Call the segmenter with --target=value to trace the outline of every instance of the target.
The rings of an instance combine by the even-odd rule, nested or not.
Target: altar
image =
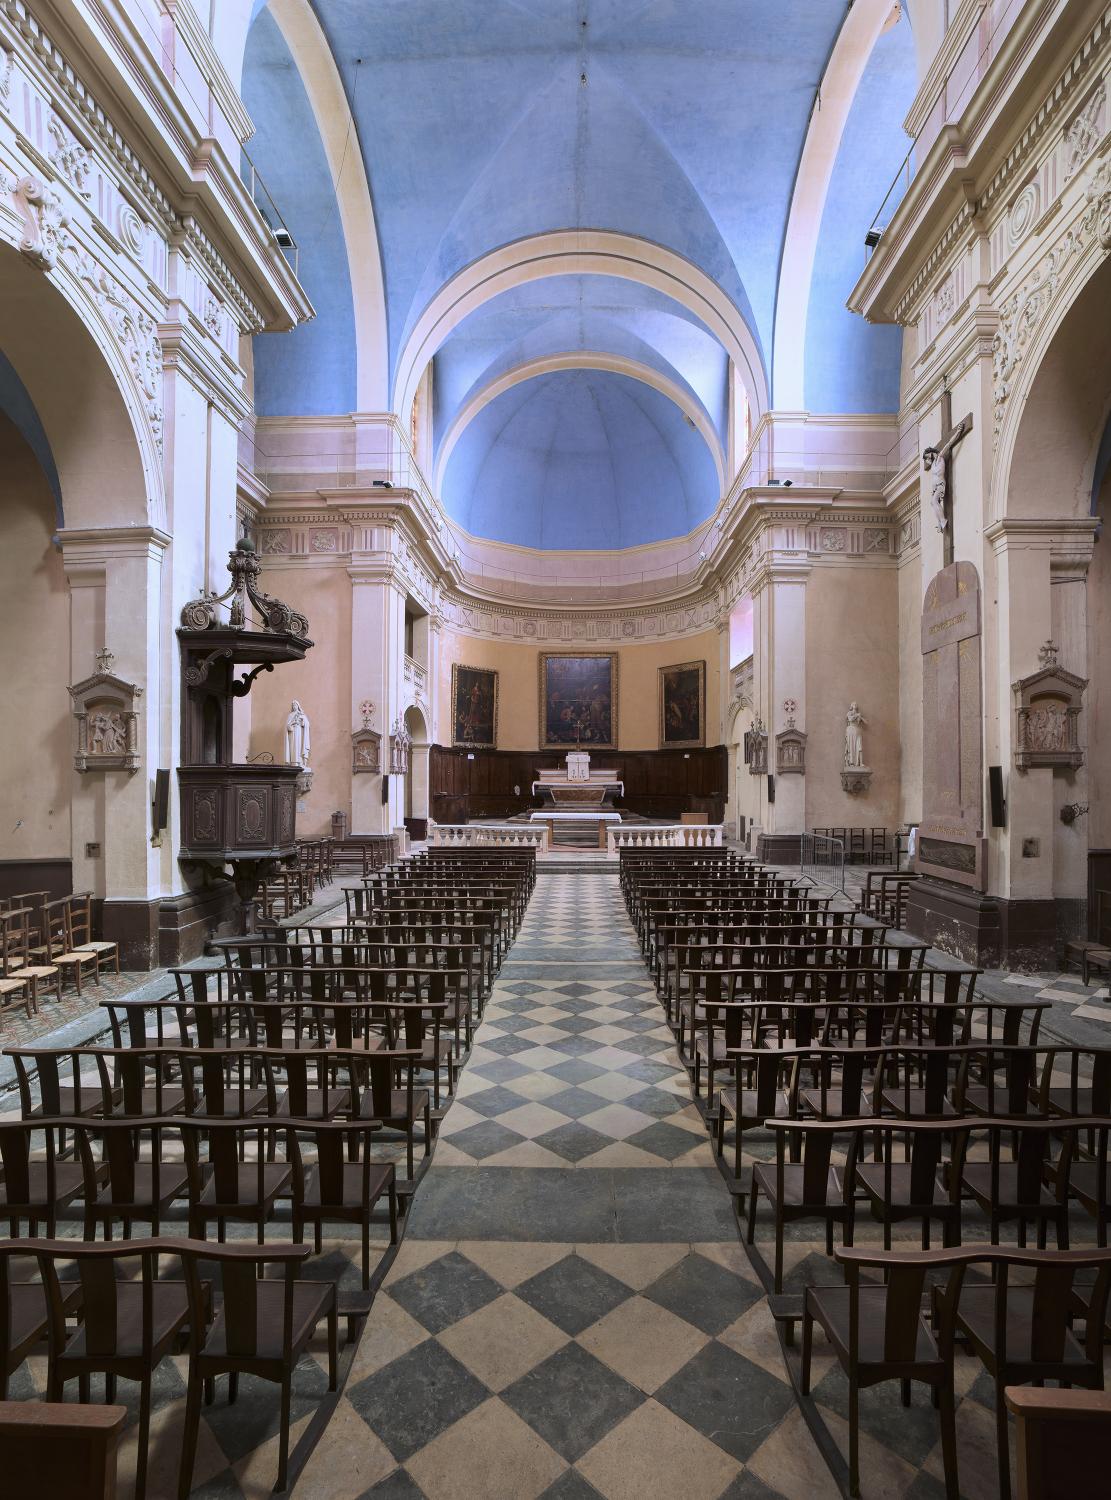
[[[585,816],[620,822],[620,815],[613,807],[614,800],[623,794],[624,785],[613,770],[592,766],[589,752],[582,750],[568,751],[565,766],[549,769],[541,769],[532,785],[532,794],[543,799],[544,809],[532,813],[532,819],[549,819],[555,816]]]

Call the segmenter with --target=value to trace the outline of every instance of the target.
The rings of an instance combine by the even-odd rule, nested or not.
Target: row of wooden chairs
[[[63,982],[71,982],[80,997],[86,977],[99,984],[102,970],[110,967],[120,973],[119,949],[117,943],[92,938],[92,897],[86,894],[49,899],[49,893],[37,892],[9,898],[5,909],[0,911],[0,1008],[21,1003],[29,1019],[37,1013],[40,996],[50,994],[61,1000]]]
[[[103,1376],[109,1401],[120,1377],[139,1385],[139,1436],[134,1494],[137,1500],[145,1497],[154,1375],[163,1360],[183,1349],[188,1355],[186,1409],[178,1487],[179,1500],[187,1500],[191,1488],[202,1401],[212,1404],[217,1378],[228,1376],[228,1400],[235,1402],[240,1374],[277,1384],[280,1390],[277,1491],[287,1488],[293,1372],[322,1320],[328,1328],[328,1390],[337,1390],[339,1344],[336,1287],[331,1281],[307,1281],[299,1274],[311,1251],[304,1244],[215,1246],[203,1241],[154,1238],[111,1244],[34,1238],[0,1243],[0,1376],[5,1397],[10,1376],[45,1336],[48,1350],[47,1400],[61,1402],[67,1382],[78,1380],[80,1400],[89,1401],[91,1376]],[[38,1281],[16,1279],[28,1260],[37,1271]],[[177,1277],[162,1274],[167,1261],[180,1267]]]

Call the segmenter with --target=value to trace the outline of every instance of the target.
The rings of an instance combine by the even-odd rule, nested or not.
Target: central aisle
[[[573,1500],[598,1493],[612,1500],[707,1500],[774,1495],[817,1497],[837,1493],[798,1416],[760,1288],[738,1243],[731,1204],[645,969],[613,874],[541,874],[517,941],[495,986],[396,1262],[376,1301],[338,1414],[344,1463],[357,1465],[363,1493],[447,1500]]]

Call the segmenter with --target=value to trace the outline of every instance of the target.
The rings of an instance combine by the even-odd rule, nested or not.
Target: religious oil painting
[[[705,661],[695,661],[659,668],[660,748],[697,748],[705,745]]]
[[[611,654],[595,653],[569,655],[540,653],[540,748],[555,746],[617,749],[617,657]]]
[[[452,681],[453,745],[486,749],[496,748],[498,707],[498,671],[453,664]]]

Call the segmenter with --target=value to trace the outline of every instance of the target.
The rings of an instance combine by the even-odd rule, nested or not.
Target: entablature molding
[[[967,248],[966,234],[985,234],[990,248],[988,278],[998,277],[1025,238],[1038,236],[1062,195],[1107,129],[1107,72],[1111,51],[1111,7],[1103,6],[1078,35],[1077,18],[1085,8],[1048,2],[1024,7],[958,120],[944,123],[849,297],[848,307],[872,320],[910,324],[918,319],[927,300],[940,298],[952,308],[961,302],[960,287],[945,286]],[[1019,104],[1047,74],[1056,74],[1052,88],[1040,90],[1024,123],[1014,118]]]
[[[180,0],[167,5],[174,33],[152,48],[138,21],[121,0],[99,0],[95,6],[76,3],[73,24],[51,32],[25,0],[0,0],[0,57],[10,54],[5,88],[0,86],[0,121],[5,112],[51,164],[51,176],[72,186],[111,243],[138,259],[165,291],[167,246],[195,225],[198,238],[208,245],[204,257],[226,300],[235,306],[242,331],[289,329],[312,315],[312,307],[221,143],[207,134],[213,121],[179,96],[163,64],[178,44],[190,50],[212,95],[208,110],[223,113],[238,147],[250,132],[250,122],[210,44],[204,56],[200,23]]]

